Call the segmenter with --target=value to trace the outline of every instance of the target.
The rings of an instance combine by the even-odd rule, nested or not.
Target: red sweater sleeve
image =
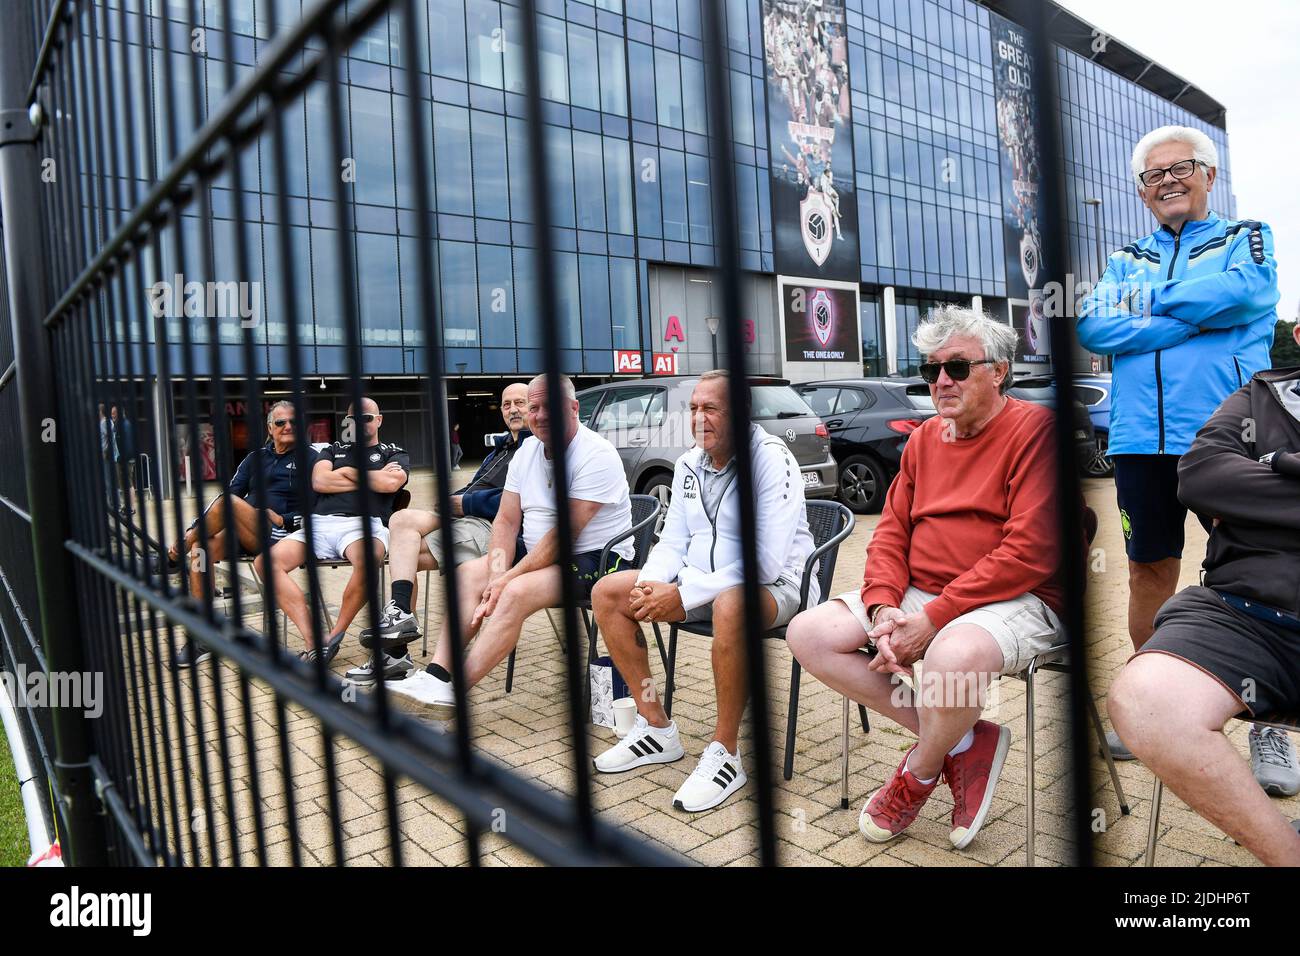
[[[864,580],[860,597],[868,610],[873,604],[884,604],[894,607],[899,606],[910,582],[908,559],[912,527],[911,510],[915,484],[916,460],[920,450],[919,435],[915,432],[904,449],[900,462],[900,471],[890,486],[880,519],[868,544]]]
[[[1050,429],[1025,429],[1022,447],[1008,451],[1012,456],[1008,480],[1009,517],[1003,526],[1003,539],[996,548],[954,579],[924,609],[934,626],[939,630],[956,617],[976,607],[1017,597],[1038,589],[1053,576],[1057,558],[1055,515],[1054,463],[1051,452],[1052,436]]]

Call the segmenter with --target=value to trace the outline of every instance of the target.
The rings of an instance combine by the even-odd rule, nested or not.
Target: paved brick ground
[[[856,818],[864,798],[890,775],[913,738],[888,720],[873,715],[870,735],[864,735],[854,712],[850,727],[848,810],[840,810],[841,698],[805,674],[802,682],[793,780],[780,780],[779,766],[789,688],[790,655],[783,643],[769,642],[766,649],[774,758],[779,763],[776,800],[780,861],[788,865],[1024,865],[1027,853],[1025,684],[1014,678],[996,684],[985,715],[1012,728],[1012,746],[987,825],[968,850],[956,852],[947,841],[950,796],[941,786],[907,834],[886,846],[869,844],[857,833]],[[173,726],[164,728],[141,697],[131,711],[143,727],[154,727],[154,753],[145,755],[150,767],[163,764],[162,789],[172,779],[183,825],[188,791],[200,793],[200,755],[211,775],[219,857],[230,860],[228,820],[234,818],[243,860],[253,862],[254,805],[268,834],[269,860],[290,863],[290,815],[297,828],[304,863],[332,863],[327,767],[316,720],[299,707],[286,707],[290,773],[283,773],[274,697],[264,685],[248,683],[250,707],[245,716],[235,668],[223,662],[219,694],[204,671],[199,692],[203,733],[194,718],[192,672],[173,680],[164,669],[161,690],[173,704],[178,690],[186,703],[184,754]],[[715,710],[708,647],[702,639],[684,635],[679,642],[675,709],[688,755],[682,762],[623,775],[593,777],[593,800],[602,817],[703,865],[754,865],[757,861],[756,796],[753,784],[716,811],[691,816],[671,809],[671,797],[710,738]],[[474,745],[543,788],[571,788],[571,750],[564,741],[567,713],[563,693],[563,658],[546,615],[536,615],[525,627],[512,694],[505,694],[503,665],[471,693]],[[1093,692],[1101,698],[1127,657],[1125,557],[1110,482],[1089,481],[1086,496],[1101,517],[1087,599]],[[1070,860],[1064,674],[1042,673],[1035,684],[1037,863],[1058,866]],[[347,864],[382,865],[389,860],[383,776],[355,741],[338,740],[333,758]],[[1093,757],[1098,861],[1111,866],[1139,863],[1144,850],[1152,777],[1135,762],[1119,766],[1133,815],[1122,817],[1100,759]],[[397,781],[396,792],[405,863],[465,864],[462,820],[454,809],[413,783]],[[1166,794],[1158,862],[1168,865],[1250,865],[1250,855]],[[866,543],[877,518],[863,518],[841,549],[834,591],[855,588],[861,580]],[[534,862],[498,834],[483,838],[484,863],[511,864]],[[206,808],[200,801],[191,818],[200,857],[206,862]],[[337,673],[362,660],[366,652],[350,639],[333,666]],[[336,608],[347,572],[326,571],[326,599]],[[415,507],[432,500],[432,479],[425,473],[412,481]],[[1189,518],[1187,555],[1202,554],[1206,535]],[[615,739],[610,729],[592,728],[588,744],[597,753]],[[441,599],[435,592],[428,626],[436,636]],[[1197,561],[1184,565],[1183,585],[1196,582]],[[154,669],[153,655],[147,651],[127,663]],[[1231,734],[1245,754],[1245,724]],[[1282,805],[1289,816],[1300,816],[1300,800]],[[230,765],[229,797],[219,767]]]

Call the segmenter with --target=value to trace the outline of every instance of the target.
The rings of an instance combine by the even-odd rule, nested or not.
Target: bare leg
[[[737,753],[740,726],[748,694],[747,655],[745,631],[743,587],[734,587],[720,593],[713,602],[713,623],[712,664],[717,705],[717,717],[713,739],[723,744],[729,753]],[[777,607],[775,600],[766,588],[759,588],[762,630],[766,631],[776,619]]]
[[[406,509],[392,514],[389,525],[390,537],[390,572],[392,581],[414,581],[421,562],[420,558],[429,551],[423,540],[425,535],[439,528],[438,516],[432,512],[413,509]],[[433,555],[429,554],[430,562]]]
[[[993,636],[976,624],[949,626],[937,636],[925,653],[922,679],[918,695],[920,727],[918,744],[909,762],[909,770],[922,780],[937,777],[942,769],[944,757],[978,721],[983,708],[983,691],[999,675],[1003,665],[1002,652]]]
[[[1129,591],[1128,622],[1130,637],[1135,650],[1140,649],[1154,632],[1154,619],[1158,610],[1174,593],[1179,579],[1181,563],[1181,558],[1168,558],[1152,563],[1129,562]]]
[[[787,630],[787,642],[801,666],[823,683],[852,700],[888,717],[914,733],[920,733],[919,716],[910,696],[892,674],[868,669],[869,657],[860,651],[866,645],[866,633],[857,619],[842,601],[832,600],[796,616]]]
[[[279,606],[298,629],[308,647],[316,646],[316,641],[305,595],[291,577],[291,573],[306,561],[307,546],[304,542],[291,537],[278,542],[271,550],[269,556],[260,554],[254,563],[258,576],[272,586]]]
[[[333,636],[345,632],[368,599],[365,570],[365,539],[361,538],[349,545],[344,552],[344,558],[352,565],[352,571],[342,597],[339,612],[334,622]],[[371,540],[377,574],[384,560],[385,550],[383,542],[376,538]]]
[[[631,590],[641,572],[629,570],[606,575],[597,581],[592,593],[592,603],[597,625],[618,671],[622,675],[635,699],[638,711],[652,727],[667,728],[670,721],[656,692],[650,672],[647,644],[640,624],[634,617],[629,604]]]
[[[445,614],[441,634],[431,661],[450,672],[452,659],[451,640],[460,639],[462,648],[474,637],[467,629],[487,585],[490,567],[489,558],[485,556],[460,565],[456,569],[459,597],[459,616],[461,627],[465,629],[463,638],[451,634],[450,627],[450,615]]]
[[[485,620],[466,660],[465,673],[467,688],[474,686],[499,663],[506,658],[518,642],[523,624],[530,615],[540,610],[558,605],[561,600],[561,569],[556,565],[523,574],[510,582],[502,591],[494,613]]]
[[[1300,838],[1272,804],[1223,730],[1226,721],[1241,711],[1241,702],[1216,680],[1185,661],[1163,653],[1147,653],[1134,658],[1125,667],[1109,691],[1109,711],[1117,730],[1135,755],[1195,812],[1222,830],[1267,865],[1300,866]]]

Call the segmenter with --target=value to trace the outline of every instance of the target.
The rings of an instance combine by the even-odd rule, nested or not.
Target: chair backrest
[[[654,520],[662,506],[660,501],[656,496],[643,494],[634,494],[630,496],[632,525],[636,530],[633,540],[635,551],[635,556],[631,567],[638,569],[642,566],[650,550],[656,522]]]
[[[821,547],[841,533],[854,527],[855,521],[852,511],[840,502],[823,500],[810,500],[805,503],[807,519],[815,550]],[[819,556],[820,564],[817,575],[821,600],[828,599],[838,554],[839,541]]]

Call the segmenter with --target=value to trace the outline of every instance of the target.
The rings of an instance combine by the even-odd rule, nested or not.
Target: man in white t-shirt
[[[475,685],[515,649],[524,621],[537,611],[560,605],[562,584],[553,469],[554,438],[548,413],[545,376],[537,376],[528,385],[528,421],[530,434],[511,461],[486,555],[457,566],[462,645],[476,639],[463,664],[467,690]],[[631,530],[630,494],[621,458],[612,443],[578,423],[578,403],[571,380],[561,376],[564,409],[556,420],[565,435],[573,561],[571,568],[580,598],[587,598],[601,574],[600,554],[608,541]],[[450,676],[452,636],[446,623],[428,668],[385,685],[398,707],[441,719],[453,717],[455,700]],[[620,570],[635,557],[630,535],[614,546],[604,573]]]

